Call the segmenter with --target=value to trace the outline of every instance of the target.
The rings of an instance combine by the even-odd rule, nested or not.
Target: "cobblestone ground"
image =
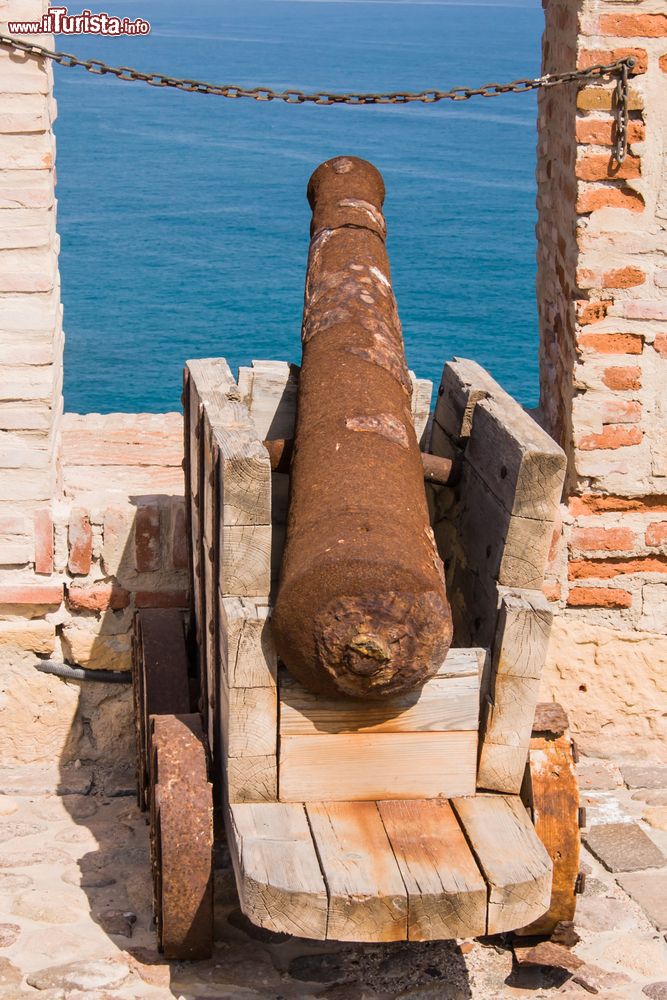
[[[527,996],[537,1000],[564,995],[667,1000],[667,805],[667,768],[589,760],[580,763],[580,776],[588,820],[583,857],[587,880],[584,896],[580,897],[576,926],[581,938],[565,968],[518,964],[507,937],[425,945],[337,946],[267,935],[245,924],[238,908],[233,877],[223,844],[218,851],[216,877],[216,949],[210,962],[164,963],[156,951],[152,920],[147,827],[136,807],[128,778],[95,779],[82,767],[58,778],[61,795],[47,793],[54,776],[33,770],[0,774],[0,869],[0,999],[34,997],[44,1000],[99,1000],[153,998],[239,1000],[322,997],[331,1000],[502,998]]]

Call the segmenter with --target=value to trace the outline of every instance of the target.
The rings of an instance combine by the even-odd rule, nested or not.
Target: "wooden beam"
[[[408,894],[408,939],[412,941],[438,940],[478,936],[486,933],[487,901],[486,885],[449,803],[441,799],[426,800],[382,801],[377,805]]]
[[[478,726],[479,708],[479,673],[477,660],[474,654],[469,659],[471,669],[469,673],[450,676],[436,676],[426,682],[421,689],[395,698],[361,704],[348,698],[329,699],[314,694],[283,671],[280,680],[280,696],[281,708],[280,731],[282,736],[375,732],[436,732],[476,730]]]
[[[405,940],[407,933],[407,905],[406,890],[375,802],[310,803],[305,807],[327,887],[329,899],[328,939],[344,941],[379,942]]]
[[[530,742],[533,720],[538,699],[541,674],[546,657],[553,612],[543,595],[532,591],[502,592],[495,645],[493,655],[488,696],[483,705],[477,787],[514,794],[520,792]]]
[[[478,794],[472,797],[453,799],[452,804],[463,826],[466,836],[489,888],[487,934],[494,934],[511,930],[529,923],[547,910],[550,903],[552,875],[552,863],[544,847],[538,838],[526,810],[518,797],[488,794]]]
[[[475,789],[477,735],[473,730],[463,732],[375,733],[287,736],[281,736],[279,758],[279,793],[281,801],[332,801],[443,797],[473,794]]]
[[[323,941],[327,933],[327,892],[313,844],[311,833],[303,806],[278,803],[250,804],[234,804],[228,807],[228,839],[242,910],[252,923],[270,930]]]
[[[263,756],[246,756],[239,758],[226,758],[225,771],[226,795],[230,803],[261,802],[276,802],[278,798],[278,774],[276,753]]]
[[[267,598],[223,597],[219,595],[221,628],[220,633],[220,656],[228,688],[276,687],[277,659],[271,633],[269,603]]]

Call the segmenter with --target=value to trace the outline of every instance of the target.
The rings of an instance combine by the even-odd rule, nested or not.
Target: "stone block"
[[[64,654],[68,662],[92,669],[119,671],[129,671],[131,667],[131,637],[129,633],[114,635],[105,634],[73,624],[64,625],[62,637]]]
[[[114,506],[107,508],[104,517],[102,560],[103,569],[107,575],[117,575],[121,569],[129,570],[133,561],[130,555],[133,540],[132,536],[136,512],[136,508],[129,503]]]
[[[582,836],[586,845],[609,872],[630,872],[652,868],[659,868],[667,864],[667,859],[653,841],[648,837],[637,823],[613,823],[594,825]]]
[[[628,788],[660,789],[667,788],[667,767],[658,763],[651,763],[633,764],[629,763],[620,765],[624,782]]]
[[[577,777],[580,791],[595,790],[610,790],[622,786],[623,782],[620,770],[614,763],[610,761],[591,758],[581,758],[577,766]]]
[[[21,171],[14,170],[0,172],[0,209],[15,209],[20,208],[37,209],[41,208],[46,209],[52,208],[54,204],[54,179],[51,171]]]

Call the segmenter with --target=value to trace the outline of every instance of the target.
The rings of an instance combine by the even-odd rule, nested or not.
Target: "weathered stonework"
[[[544,72],[557,71],[575,64],[580,68],[632,54],[637,61],[630,80],[630,145],[625,163],[618,169],[610,158],[613,129],[613,82],[542,91],[539,96],[538,201],[538,299],[541,339],[541,406],[543,423],[568,453],[568,480],[561,538],[554,540],[547,595],[561,607],[543,693],[560,698],[571,713],[581,741],[590,752],[666,755],[667,589],[667,409],[664,391],[667,355],[667,173],[664,169],[664,149],[667,136],[667,18],[662,5],[651,0],[581,0],[545,0]]]

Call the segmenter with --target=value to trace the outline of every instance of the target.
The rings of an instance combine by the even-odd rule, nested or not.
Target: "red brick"
[[[628,591],[601,587],[575,587],[570,590],[567,599],[567,605],[571,607],[595,607],[618,608],[629,608],[632,604],[632,596]]]
[[[42,509],[35,512],[34,519],[35,551],[35,573],[49,575],[53,573],[54,561],[54,545],[53,522],[50,510]]]
[[[623,552],[633,550],[635,543],[634,533],[628,528],[606,528],[582,527],[574,529],[572,536],[572,547],[579,550],[598,551],[604,550],[608,551]]]
[[[643,438],[643,432],[639,427],[629,426],[606,425],[600,434],[592,434],[580,438],[577,443],[577,447],[582,450],[611,449],[616,449],[640,444]]]
[[[641,369],[637,366],[625,366],[623,367],[612,367],[605,369],[603,376],[603,382],[608,388],[616,390],[635,390],[641,388]]]
[[[624,288],[635,287],[643,284],[646,279],[645,273],[638,268],[633,266],[628,266],[621,268],[606,272],[603,278],[603,283],[604,287],[613,288]]]
[[[577,59],[577,69],[587,69],[595,65],[613,63],[629,57],[635,58],[635,65],[629,69],[629,75],[637,75],[645,73],[647,69],[648,58],[646,50],[641,48],[620,48],[611,50],[580,50]]]
[[[578,340],[579,346],[603,354],[620,354],[641,355],[643,347],[643,336],[638,334],[624,333],[593,333],[587,332],[580,335]]]
[[[654,341],[653,345],[655,350],[659,353],[661,357],[667,358],[667,334],[657,334]]]
[[[172,561],[175,569],[187,569],[189,565],[188,548],[188,542],[186,530],[186,525],[185,510],[183,505],[179,505],[173,509],[172,518],[173,518],[172,541]]]
[[[59,605],[63,598],[63,584],[18,584],[13,586],[9,585],[0,586],[0,605]]]
[[[667,36],[667,15],[661,14],[629,14],[615,13],[601,15],[599,33],[603,35],[608,35],[614,37],[634,37],[655,38]]]
[[[656,547],[667,544],[667,521],[651,523],[647,528],[645,535],[645,542],[647,546]]]
[[[574,516],[612,512],[667,513],[667,496],[658,494],[641,497],[620,497],[611,495],[591,494],[582,494],[584,495],[570,497],[568,504],[569,510]]]
[[[67,601],[69,607],[73,610],[105,611],[110,610],[120,610],[125,608],[129,605],[130,593],[121,587],[111,584],[79,585],[74,584],[68,588]]]
[[[613,304],[611,300],[594,301],[590,302],[586,300],[578,300],[576,303],[578,323],[582,326],[590,325],[601,321],[605,318],[609,307]]]
[[[627,155],[622,164],[618,164],[616,160],[605,154],[591,154],[578,159],[575,165],[575,175],[579,180],[588,181],[598,181],[614,179],[631,179],[641,176],[641,159],[636,156]]]
[[[549,582],[551,583],[544,582],[542,587],[542,591],[548,601],[556,601],[560,600],[561,594],[561,587],[559,582]]]
[[[659,62],[660,69],[667,74],[667,53],[660,57]]]
[[[609,579],[621,575],[629,575],[639,573],[667,573],[667,555],[643,556],[642,557],[617,559],[596,559],[574,560],[569,563],[568,572],[569,579]]]
[[[642,407],[639,401],[611,398],[604,401],[602,405],[602,415],[603,423],[637,423],[641,421],[642,415]]]
[[[69,549],[68,569],[72,575],[87,575],[90,570],[92,559],[92,529],[88,514],[82,510],[73,510],[71,513],[68,533]]]
[[[188,591],[137,591],[135,595],[135,604],[137,608],[186,608],[189,602]]]
[[[607,146],[612,146],[615,136],[615,126],[612,119],[578,118],[576,122],[576,139],[581,144],[587,144]],[[645,130],[643,122],[632,120],[628,122],[628,140],[630,144],[645,141]]]
[[[588,214],[604,208],[615,208],[622,209],[637,213],[644,210],[644,201],[641,195],[631,190],[609,185],[610,186],[592,188],[582,191],[577,200],[576,211],[580,214]]]
[[[138,506],[135,524],[135,567],[140,572],[151,572],[160,568],[160,511],[159,507],[151,505]]]

